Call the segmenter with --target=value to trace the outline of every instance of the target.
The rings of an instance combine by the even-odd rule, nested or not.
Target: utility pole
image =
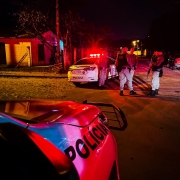
[[[56,28],[57,42],[57,47],[56,58],[56,62],[57,64],[60,63],[60,43],[59,45],[60,41],[60,36],[61,38],[60,33],[60,22],[59,18],[60,20],[59,13],[59,0],[56,0]]]

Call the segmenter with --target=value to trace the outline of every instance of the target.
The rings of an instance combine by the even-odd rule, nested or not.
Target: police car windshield
[[[61,116],[63,112],[59,107],[60,105],[61,107],[61,102],[48,101],[49,104],[47,104],[47,102],[35,100],[33,101],[20,101],[16,100],[18,101],[0,101],[0,113],[7,114],[7,115],[17,119],[26,123],[36,123],[44,121],[45,122],[50,122],[57,118]],[[1,124],[1,120],[0,118],[0,122]]]
[[[75,65],[80,65],[89,64],[93,64],[99,59],[97,58],[85,58],[87,59],[82,59],[76,62]]]

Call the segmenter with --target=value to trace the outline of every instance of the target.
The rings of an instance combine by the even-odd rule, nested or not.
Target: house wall
[[[0,42],[4,42],[5,44],[6,63],[7,66],[16,66],[17,64],[26,53],[28,54],[24,57],[24,59],[21,64],[21,66],[30,66],[31,64],[31,59],[29,49],[31,49],[31,44],[30,39],[21,39],[21,40],[14,38],[2,38],[1,37]],[[27,48],[28,47],[30,48]]]
[[[27,55],[19,66],[37,66],[48,65],[52,65],[54,64],[54,60],[53,55],[51,50],[52,49],[45,45],[44,46],[44,58],[43,60],[39,60],[38,57],[38,44],[42,44],[42,42],[37,38],[0,38],[0,42],[5,43],[5,47],[6,61],[7,66],[14,66],[14,68],[26,53],[27,53]],[[43,34],[43,36],[46,40],[52,47],[57,45],[56,39],[56,35],[50,31],[47,31],[47,32]]]
[[[42,61],[41,62],[38,58],[38,44],[42,44],[42,42],[37,38],[33,38],[31,42],[32,44],[32,49],[31,51],[33,59],[32,62],[32,66],[36,66],[49,65],[53,65],[55,63],[54,60],[54,53],[53,55],[51,49],[48,45],[44,44],[44,60]],[[52,31],[48,31],[42,34],[42,35],[51,46],[52,47],[53,47],[57,46],[57,41],[56,36]]]
[[[32,42],[32,49],[31,51],[33,59],[32,64],[32,66],[38,66],[47,65],[54,64],[50,61],[52,61],[51,59],[53,55],[52,54],[51,49],[49,49],[45,44],[44,47],[44,60],[42,61],[41,62],[38,58],[38,44],[42,44],[42,43],[39,39],[35,38],[33,38],[31,44]]]

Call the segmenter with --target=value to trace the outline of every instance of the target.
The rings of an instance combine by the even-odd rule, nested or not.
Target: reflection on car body
[[[180,54],[175,54],[174,64],[175,68],[180,68]]]
[[[68,81],[70,81],[77,85],[78,83],[85,82],[97,82],[99,79],[99,72],[98,63],[100,56],[100,55],[98,56],[92,56],[84,58],[79,60],[73,65],[69,67],[68,74]],[[109,68],[107,70],[107,79],[109,79],[113,77],[118,76],[118,74],[116,70],[115,63],[115,59],[111,58],[112,57],[107,57],[110,65],[109,64]]]
[[[117,155],[117,147],[115,139],[109,128],[110,127],[108,118],[105,112],[101,110],[98,106],[111,107],[115,109],[115,116],[119,115],[120,121],[116,116],[116,120],[119,124],[119,127],[114,128],[121,130],[126,123],[122,111],[114,105],[101,103],[92,103],[85,101],[83,103],[79,103],[72,101],[61,101],[39,100],[31,100],[23,101],[18,101],[0,101],[0,124],[11,123],[38,134],[54,145],[70,159],[76,168],[78,175],[82,180],[93,179],[120,179],[119,175]],[[111,156],[109,159],[109,153]]]
[[[44,179],[55,180],[61,179],[62,180],[78,180],[80,179],[76,169],[74,165],[68,157],[55,146],[50,142],[43,137],[32,131],[26,128],[21,127],[12,123],[0,123],[0,162],[1,160],[0,169],[1,180],[13,179],[24,180]],[[1,114],[0,119],[5,117]]]

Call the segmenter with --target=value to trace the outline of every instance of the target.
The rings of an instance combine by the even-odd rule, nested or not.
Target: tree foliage
[[[73,12],[69,10],[68,12],[62,15],[61,16],[61,33],[64,38],[66,42],[66,44],[69,40],[71,43],[71,39],[73,41],[77,41],[78,38],[82,36],[83,31],[83,27],[84,19],[79,16],[79,14],[75,13],[73,13]]]
[[[72,44],[79,46],[88,46],[95,47],[100,45],[107,41],[111,37],[112,33],[110,27],[97,27],[92,23],[85,23],[85,20],[76,12],[73,7],[71,11],[70,9],[64,13],[60,12],[60,24],[61,36],[68,47],[72,47]],[[21,0],[14,0],[14,4],[16,5],[19,3],[21,3],[17,12],[13,13],[17,23],[16,28],[16,34],[20,34],[24,33],[35,36],[49,30],[55,31],[55,1],[50,4],[51,1],[47,1],[44,5],[42,0],[34,0],[30,1],[30,0],[25,1]],[[62,2],[62,5],[60,2],[60,8],[65,7],[64,10],[71,7],[69,3]],[[76,0],[76,2],[70,4],[72,5],[77,6],[77,2],[82,0]],[[82,2],[82,7],[84,5]]]
[[[44,33],[46,31],[50,30],[54,30],[55,28],[55,26],[49,17],[48,14],[46,14],[42,11],[35,9],[31,6],[29,6],[21,5],[21,7],[18,11],[14,13],[14,16],[17,22],[16,29],[16,33],[20,34],[23,33],[27,33],[25,34],[36,36],[36,35]]]
[[[89,24],[88,22],[85,26],[83,37],[84,43],[85,44],[88,46],[90,46],[96,48],[96,47],[106,45],[107,41],[112,35],[111,28],[106,26],[101,26],[99,27],[94,25],[94,23],[90,22]]]
[[[106,42],[112,35],[112,33],[110,27],[102,27],[104,26],[99,27],[95,26],[95,24],[91,22],[89,23],[85,23],[85,20],[78,15],[69,10],[68,12],[61,16],[61,21],[62,29],[61,33],[62,33],[66,40],[66,43],[69,39],[69,42],[78,42],[76,41],[80,42],[75,44],[79,44],[77,45],[82,46],[88,47],[86,46],[96,47],[100,46]]]

